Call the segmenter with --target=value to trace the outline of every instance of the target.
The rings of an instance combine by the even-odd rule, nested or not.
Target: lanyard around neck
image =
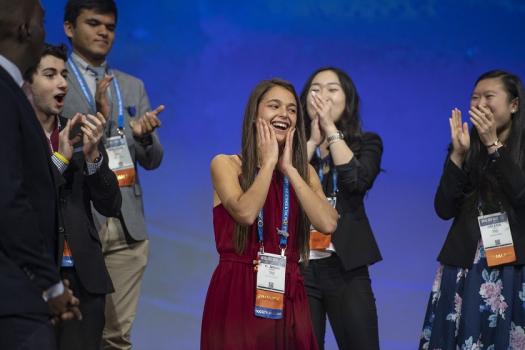
[[[320,149],[318,146],[316,149],[316,154],[319,160],[319,164],[318,175],[321,183],[323,182],[324,176],[324,167],[325,161],[322,159]],[[336,169],[331,167],[332,179],[332,191],[334,194],[338,192],[338,176],[337,171]],[[330,160],[328,160],[328,164],[330,164]]]
[[[289,192],[289,180],[285,175],[283,182],[283,200],[282,219],[281,228],[276,230],[279,237],[279,246],[281,249],[281,255],[285,256],[284,255],[287,245],[287,240],[289,236],[288,230],[289,210],[290,203],[289,200],[290,195]],[[264,222],[263,209],[260,209],[258,216],[257,225],[257,229],[258,237],[260,245],[260,249],[264,254],[264,248],[263,244],[264,232],[263,233]]]
[[[96,106],[94,98],[90,91],[86,82],[79,70],[72,56],[69,57],[68,63],[75,77],[79,84],[84,97],[88,103],[91,108],[93,113],[96,113]],[[124,126],[124,110],[122,97],[118,80],[114,74],[112,82],[117,102],[118,110],[118,127],[119,133],[122,133]]]

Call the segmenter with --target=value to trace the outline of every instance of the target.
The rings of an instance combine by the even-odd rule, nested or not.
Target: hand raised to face
[[[322,142],[324,138],[324,134],[321,130],[319,118],[320,117],[316,116],[311,120],[310,129],[310,137],[308,141],[312,142],[317,146],[319,146]]]
[[[314,91],[310,92],[312,98],[311,98],[310,102],[316,117],[319,119],[319,124],[321,131],[323,131],[325,135],[328,135],[338,131],[334,122],[331,117],[332,104],[331,100],[323,101],[319,95]]]
[[[497,129],[495,119],[493,113],[487,107],[481,106],[471,106],[469,111],[470,119],[477,131],[481,141],[486,147],[494,143],[497,139]]]
[[[273,129],[268,123],[268,122],[258,117],[256,121],[257,141],[257,149],[258,159],[260,167],[267,166],[274,167],[277,163],[279,155],[279,151],[277,139],[275,133]]]
[[[285,175],[287,175],[289,171],[293,168],[293,141],[295,133],[295,128],[288,130],[286,138],[286,142],[283,151],[279,160],[279,170]]]

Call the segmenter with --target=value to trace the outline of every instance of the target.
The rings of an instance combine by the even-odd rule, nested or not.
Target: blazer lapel
[[[69,74],[68,77],[69,88],[76,90],[76,92],[75,96],[79,96],[79,98],[81,102],[86,108],[82,110],[87,110],[91,111],[92,110],[92,106],[88,103],[80,86],[80,84],[78,80],[74,74]]]

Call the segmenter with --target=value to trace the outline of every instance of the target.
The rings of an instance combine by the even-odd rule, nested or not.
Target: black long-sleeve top
[[[466,171],[458,167],[447,157],[444,168],[435,197],[435,209],[438,216],[445,220],[454,219],[438,259],[441,263],[468,268],[472,266],[478,242],[481,238],[477,218],[479,214],[477,210],[477,200],[467,199],[470,194],[476,196],[477,189],[472,183]],[[511,158],[506,148],[502,147],[498,151],[500,156],[488,161],[485,172],[494,176],[501,190],[499,195],[505,197],[505,202],[512,208],[504,208],[509,214],[509,221],[517,259],[514,265],[523,265],[525,261],[525,174],[521,169]]]
[[[382,260],[380,252],[366,214],[363,201],[366,193],[372,186],[381,169],[380,165],[383,148],[381,139],[377,134],[371,133],[362,134],[360,149],[348,163],[336,166],[338,191],[336,208],[340,216],[338,222],[337,230],[332,234],[332,242],[341,261],[347,271],[358,267],[369,265]],[[331,172],[323,177],[323,189],[328,196],[332,193],[332,178]]]

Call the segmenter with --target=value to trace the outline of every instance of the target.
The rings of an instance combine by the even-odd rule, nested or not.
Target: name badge
[[[255,304],[255,316],[271,319],[281,319],[283,316],[285,283],[286,261],[286,256],[268,253],[262,253],[258,254],[259,262],[257,273]]]
[[[67,244],[67,240],[64,240],[64,246],[63,251],[61,267],[73,267],[74,265],[74,261],[71,250],[68,243]]]
[[[115,136],[107,139],[106,144],[106,148],[108,156],[109,168],[116,174],[120,187],[131,186],[135,184],[135,178],[136,176],[135,169],[127,143],[126,138],[121,136]]]
[[[480,229],[488,266],[494,266],[514,262],[516,258],[513,242],[507,215],[505,212],[490,214],[477,217]]]
[[[318,231],[312,226],[310,226],[310,234],[309,245],[311,250],[323,250],[327,249],[330,245],[331,241],[331,233],[326,234]],[[336,196],[332,196],[327,198],[328,201],[335,210],[336,204],[337,200]]]

